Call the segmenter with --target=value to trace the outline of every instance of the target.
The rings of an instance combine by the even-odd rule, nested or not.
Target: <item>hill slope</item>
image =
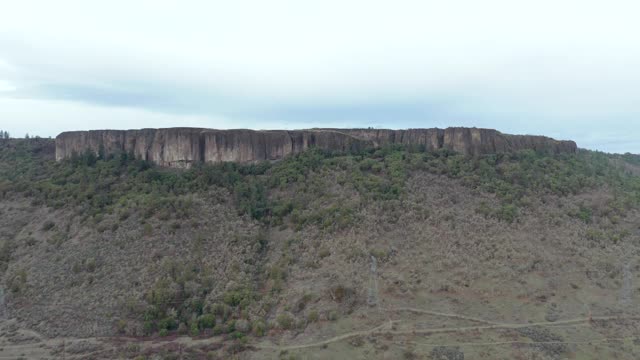
[[[194,358],[378,358],[485,359],[638,358],[637,319],[640,184],[638,158],[583,151],[573,154],[544,155],[530,151],[471,158],[445,151],[423,152],[394,145],[355,153],[327,153],[314,148],[276,163],[199,165],[187,170],[163,169],[121,153],[103,160],[91,154],[56,163],[51,140],[0,141],[0,274],[2,278],[3,352],[10,355],[58,356],[69,347],[78,357],[109,358],[181,354]]]

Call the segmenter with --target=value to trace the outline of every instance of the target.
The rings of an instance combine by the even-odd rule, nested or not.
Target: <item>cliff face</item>
[[[137,157],[163,166],[176,167],[189,167],[192,163],[249,162],[281,159],[287,155],[299,153],[311,147],[339,151],[354,151],[391,144],[424,146],[426,150],[448,149],[470,156],[509,152],[526,149],[556,153],[568,153],[575,152],[577,147],[574,141],[559,141],[542,136],[508,135],[489,129],[465,128],[390,130],[386,129],[315,129],[288,131],[284,130],[258,131],[242,129],[238,130],[221,130],[190,128],[170,128],[164,129],[120,130],[103,130],[64,132],[56,138],[56,159],[61,160],[86,151],[108,154],[123,152],[132,153]]]

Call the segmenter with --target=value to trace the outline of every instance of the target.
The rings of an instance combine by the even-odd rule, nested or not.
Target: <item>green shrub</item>
[[[177,324],[176,320],[172,317],[167,317],[159,321],[157,326],[159,329],[172,330],[176,329],[178,324]]]
[[[508,205],[503,205],[496,214],[496,217],[500,220],[505,221],[509,223],[513,223],[516,219],[518,215],[518,210],[516,206],[511,204],[506,204]]]
[[[584,223],[588,224],[592,222],[592,216],[593,214],[592,209],[586,207],[582,205],[581,205],[576,216],[578,218],[584,222]]]
[[[143,234],[148,237],[152,235],[153,231],[151,224],[147,223],[145,223],[143,227]]]
[[[153,334],[156,330],[156,327],[154,322],[149,320],[145,320],[143,323],[143,331],[145,335],[149,335]]]
[[[231,319],[227,321],[227,322],[224,326],[224,332],[229,333],[234,332],[236,329],[236,321],[232,319]]]
[[[261,337],[265,335],[267,330],[267,328],[265,322],[261,320],[258,320],[253,323],[252,327],[252,331],[255,336]]]
[[[311,310],[307,316],[307,321],[311,323],[316,322],[319,320],[319,315],[317,311],[313,310],[312,312]]]
[[[214,335],[218,335],[222,334],[226,332],[226,327],[222,324],[216,324],[213,329],[213,333]]]
[[[331,253],[329,249],[325,247],[321,248],[318,254],[319,257],[321,258],[325,258],[331,255]]]
[[[277,316],[276,320],[277,322],[279,327],[285,330],[287,330],[293,328],[294,324],[294,320],[289,314],[283,313]]]
[[[379,249],[371,249],[369,252],[371,257],[372,256],[376,258],[376,259],[381,260],[386,259],[387,255],[387,253],[385,250]]]
[[[212,314],[203,314],[205,315],[201,315],[198,319],[199,328],[204,329],[210,329],[214,327],[215,325],[215,316]]]
[[[124,319],[119,319],[116,324],[116,329],[119,334],[124,334],[127,326],[127,321]]]
[[[194,337],[199,335],[200,333],[200,329],[199,331],[198,325],[196,322],[192,322],[190,326],[190,331],[189,331],[191,336]]]
[[[241,340],[245,338],[246,336],[245,334],[239,331],[233,331],[230,336],[232,339]]]
[[[254,297],[253,292],[249,289],[243,289],[231,291],[226,292],[223,296],[223,302],[228,305],[233,307],[238,306],[242,308],[246,307],[253,301]]]

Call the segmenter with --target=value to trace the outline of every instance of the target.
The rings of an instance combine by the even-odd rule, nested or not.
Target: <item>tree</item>
[[[6,131],[4,131],[4,137],[5,139],[9,139],[10,138],[10,134]]]
[[[25,135],[25,139],[29,139],[30,137],[28,133]]]

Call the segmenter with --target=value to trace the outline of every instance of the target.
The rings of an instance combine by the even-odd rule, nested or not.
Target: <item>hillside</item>
[[[15,358],[77,358],[312,359],[637,359],[640,355],[638,300],[640,265],[640,157],[587,151],[551,152],[528,149],[469,157],[451,150],[392,144],[334,151],[313,147],[275,162],[195,164],[188,169],[165,168],[123,152],[95,154],[87,151],[57,162],[52,139],[0,140],[0,355]]]

